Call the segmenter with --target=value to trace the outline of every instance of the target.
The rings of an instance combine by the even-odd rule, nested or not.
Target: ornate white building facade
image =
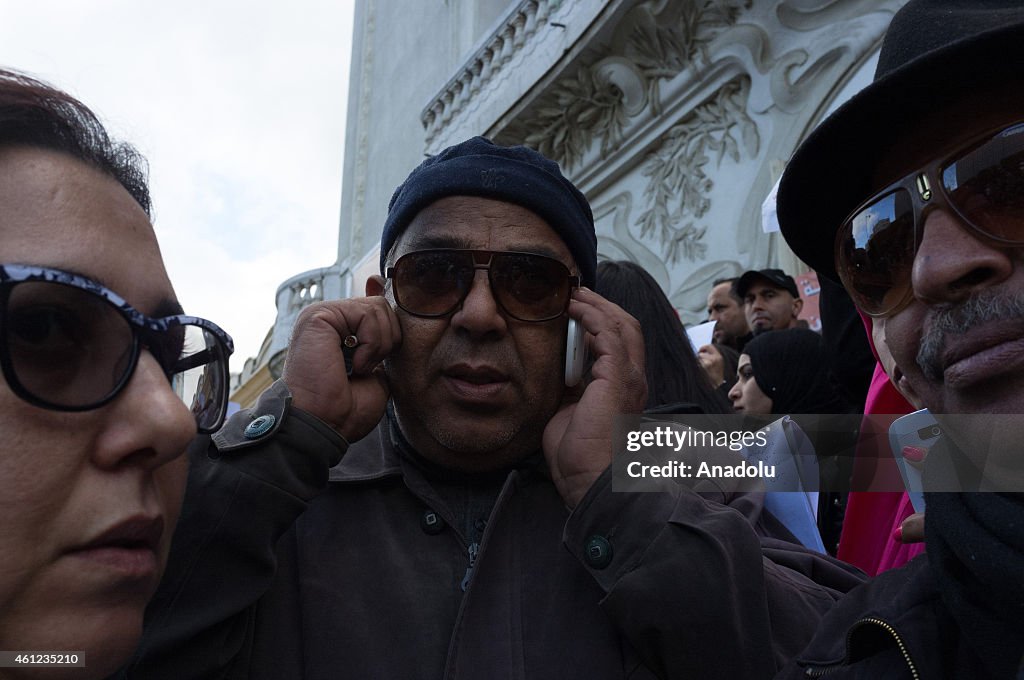
[[[882,36],[900,0],[357,0],[337,261],[334,267],[291,277],[278,291],[278,319],[260,356],[252,359],[250,375],[280,357],[296,314],[310,300],[361,294],[365,277],[377,271],[379,237],[392,191],[425,156],[479,133],[506,144],[525,143],[554,158],[591,201],[597,226],[599,258],[635,260],[659,281],[687,324],[702,320],[710,281],[754,268],[780,266],[795,274],[803,270],[778,234],[762,231],[762,204],[797,145],[827,113],[870,80]]]

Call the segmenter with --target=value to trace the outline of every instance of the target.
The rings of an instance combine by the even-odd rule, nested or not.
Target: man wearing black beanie
[[[255,409],[238,414],[211,440],[197,442],[184,517],[163,589],[149,612],[148,632],[130,677],[363,678],[763,678],[809,638],[822,611],[860,578],[834,563],[765,535],[759,497],[751,494],[613,493],[611,488],[612,430],[616,415],[640,413],[646,397],[642,334],[635,319],[591,290],[596,270],[596,239],[590,205],[553,162],[526,147],[503,147],[476,137],[424,161],[395,192],[383,230],[380,274],[366,282],[367,297],[316,304],[303,311],[295,328],[282,380],[266,392]],[[593,363],[588,379],[576,386],[565,365],[570,323],[582,326]]]

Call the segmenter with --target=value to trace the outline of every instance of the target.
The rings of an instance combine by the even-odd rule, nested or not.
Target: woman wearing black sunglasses
[[[182,454],[197,431],[210,432],[220,426],[226,405],[229,337],[209,321],[182,315],[164,267],[149,216],[149,199],[142,159],[129,147],[113,143],[89,109],[67,95],[19,74],[0,70],[0,442],[0,651],[0,666],[74,666],[73,677],[97,678],[111,674],[132,653],[140,634],[144,609],[163,572],[185,485],[187,462]]]

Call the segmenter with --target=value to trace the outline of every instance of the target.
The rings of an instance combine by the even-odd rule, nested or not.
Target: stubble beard
[[[560,403],[555,401],[541,410],[511,410],[502,416],[482,412],[479,417],[490,421],[490,427],[483,433],[460,428],[442,411],[423,408],[414,395],[408,395],[410,399],[403,399],[401,384],[392,373],[392,361],[384,360],[384,366],[393,390],[391,398],[398,426],[402,433],[419,454],[435,462],[466,471],[482,471],[509,466],[541,450],[543,434],[546,425],[559,409]]]

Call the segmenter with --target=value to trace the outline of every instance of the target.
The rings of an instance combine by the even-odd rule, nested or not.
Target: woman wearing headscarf
[[[737,381],[729,395],[737,412],[753,415],[791,415],[809,437],[817,454],[822,492],[819,496],[818,525],[824,545],[831,555],[836,552],[845,506],[845,492],[839,491],[848,485],[851,457],[843,452],[851,452],[856,439],[856,431],[843,427],[849,422],[843,417],[832,424],[821,418],[806,418],[807,415],[842,415],[851,413],[852,409],[831,382],[823,346],[819,334],[805,329],[790,329],[763,333],[754,337],[746,346],[738,364]]]
[[[849,405],[839,394],[830,381],[820,336],[812,331],[801,328],[763,333],[752,339],[745,348],[738,364],[737,384],[730,393],[735,408],[738,401],[742,407],[746,402],[741,387],[752,376],[761,392],[771,401],[770,414],[820,414],[849,413]],[[752,370],[744,371],[744,366],[750,366]]]

